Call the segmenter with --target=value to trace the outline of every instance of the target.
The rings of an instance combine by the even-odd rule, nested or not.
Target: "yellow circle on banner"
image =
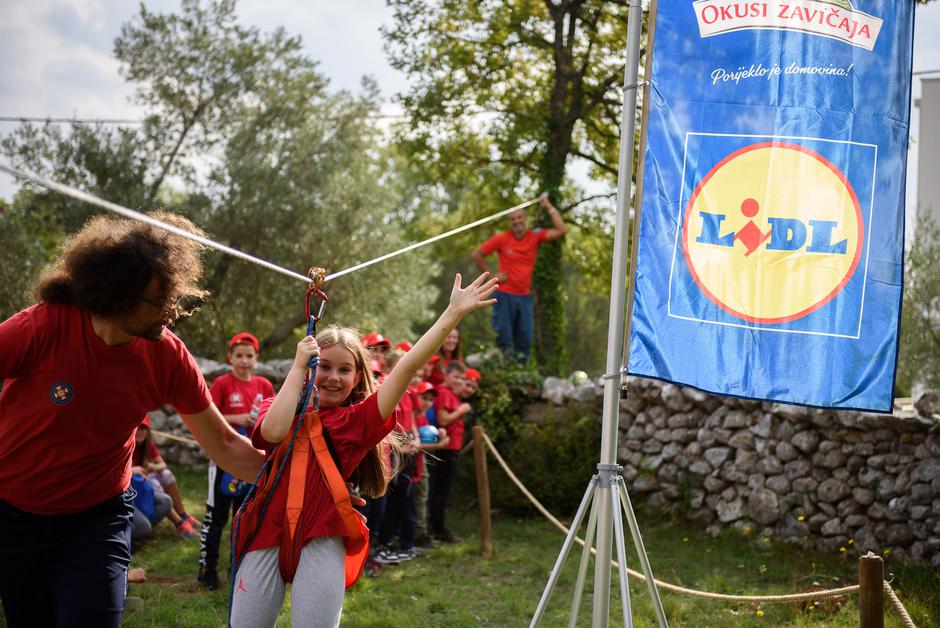
[[[844,174],[823,156],[801,145],[778,142],[762,142],[739,149],[719,162],[698,184],[686,207],[683,223],[683,253],[693,278],[704,294],[721,309],[745,321],[769,324],[786,322],[804,317],[832,300],[849,282],[858,264],[863,246],[864,227],[858,198]]]

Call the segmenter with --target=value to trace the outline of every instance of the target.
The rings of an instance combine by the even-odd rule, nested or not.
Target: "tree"
[[[913,242],[905,261],[905,283],[902,310],[897,386],[902,392],[910,394],[915,386],[920,385],[935,389],[940,388],[940,230],[928,219],[920,219],[915,230]]]
[[[404,245],[404,228],[392,213],[401,203],[396,171],[378,144],[382,134],[375,122],[379,106],[377,89],[365,80],[360,93],[330,92],[314,61],[303,55],[301,42],[279,29],[267,34],[238,25],[232,1],[204,3],[185,0],[180,14],[154,14],[142,7],[137,18],[124,25],[114,47],[124,75],[138,86],[137,97],[149,114],[143,128],[133,130],[73,125],[70,130],[24,125],[3,142],[3,151],[17,165],[136,209],[149,210],[159,206],[187,215],[217,240],[301,273],[312,265],[338,270]],[[194,353],[221,357],[228,336],[248,328],[258,334],[268,355],[305,324],[303,309],[304,284],[215,252],[207,255],[205,284],[214,294],[201,313],[176,327]],[[373,328],[381,322],[382,333],[412,339],[415,323],[428,317],[428,305],[438,293],[425,282],[435,267],[425,252],[391,261],[328,285],[331,298],[327,321]],[[76,230],[96,209],[26,185],[1,219],[15,228],[0,235],[0,240],[24,250],[35,237],[45,244],[37,260],[46,261],[64,236]],[[10,297],[11,312],[25,305],[21,295]]]
[[[544,189],[563,207],[562,197],[574,197],[566,171],[572,158],[585,159],[593,165],[595,175],[615,181],[621,105],[619,90],[624,74],[627,4],[614,0],[514,0],[510,2],[460,2],[456,0],[388,0],[394,11],[394,23],[385,33],[393,66],[411,75],[415,85],[402,99],[412,122],[410,146],[415,156],[433,159],[448,144],[466,145],[470,136],[483,143],[485,149],[465,155],[468,164],[500,164],[514,183],[506,190],[530,197]],[[562,291],[563,265],[561,241],[542,246],[534,277],[537,312],[537,356],[548,371],[559,372],[566,364],[566,331]]]

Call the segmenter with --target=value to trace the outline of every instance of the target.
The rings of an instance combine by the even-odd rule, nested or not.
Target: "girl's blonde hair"
[[[316,335],[317,343],[321,349],[331,346],[338,345],[348,350],[353,357],[356,370],[360,375],[359,381],[354,387],[349,396],[342,405],[346,406],[363,401],[376,390],[377,386],[369,366],[369,356],[359,342],[359,333],[351,328],[335,325],[331,325]],[[383,453],[384,441],[371,449],[353,472],[349,479],[359,490],[362,495],[368,497],[379,497],[384,494],[391,472],[387,465]]]

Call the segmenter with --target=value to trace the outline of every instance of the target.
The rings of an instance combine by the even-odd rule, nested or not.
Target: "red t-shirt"
[[[250,413],[253,408],[259,410],[264,399],[275,396],[274,388],[270,381],[263,377],[254,374],[249,381],[240,380],[231,372],[218,377],[211,385],[210,392],[213,401],[223,415],[229,415]]]
[[[443,449],[450,450],[460,450],[462,444],[464,429],[463,418],[461,417],[446,425],[442,425],[440,421],[440,410],[452,411],[462,404],[459,398],[445,385],[441,385],[436,388],[435,409],[437,411],[438,425],[445,428],[450,439],[449,444]]]
[[[499,291],[516,295],[528,295],[531,291],[531,278],[536,259],[536,254],[540,244],[546,241],[548,236],[548,230],[528,230],[521,239],[516,239],[511,230],[500,233],[490,238],[481,247],[484,255],[498,253],[498,268],[508,276],[508,280],[499,284]]]
[[[89,314],[78,306],[39,304],[22,311],[0,324],[0,379],[4,380],[0,408],[0,498],[25,511],[42,515],[70,514],[87,509],[127,490],[131,480],[130,463],[135,444],[134,433],[145,413],[169,402],[182,414],[196,414],[208,408],[211,401],[202,375],[182,341],[168,330],[160,342],[137,338],[121,346],[109,346],[95,334]]]
[[[321,410],[319,414],[321,422],[328,434],[340,461],[339,471],[344,478],[348,478],[372,447],[377,445],[395,426],[396,412],[383,421],[377,406],[377,395],[374,393],[360,403]],[[333,536],[344,537],[348,534],[321,474],[316,458],[312,457],[308,464],[304,498],[300,525],[303,535],[302,544],[313,538]],[[246,551],[252,551],[280,545],[280,538],[283,530],[289,479],[285,471],[274,490],[265,515],[255,538]],[[278,445],[267,441],[261,436],[261,426],[274,398],[263,401],[259,418],[252,433],[252,442],[258,449],[263,449],[271,456]]]
[[[434,368],[427,380],[436,387],[442,385],[445,380],[445,368],[455,359],[438,355],[437,359],[434,363]],[[464,362],[462,358],[457,358],[457,361],[463,364]]]

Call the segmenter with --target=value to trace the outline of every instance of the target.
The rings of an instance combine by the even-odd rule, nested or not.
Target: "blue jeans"
[[[130,560],[130,538],[133,498],[124,493],[79,513],[49,516],[37,515],[20,510],[0,500],[0,596],[9,627],[58,627],[75,626],[118,627],[123,613],[127,573]]]
[[[493,307],[492,314],[492,326],[497,335],[497,345],[507,356],[512,352],[521,364],[525,364],[528,360],[532,345],[534,330],[534,316],[532,295],[516,295],[498,291],[493,294],[497,300]]]

